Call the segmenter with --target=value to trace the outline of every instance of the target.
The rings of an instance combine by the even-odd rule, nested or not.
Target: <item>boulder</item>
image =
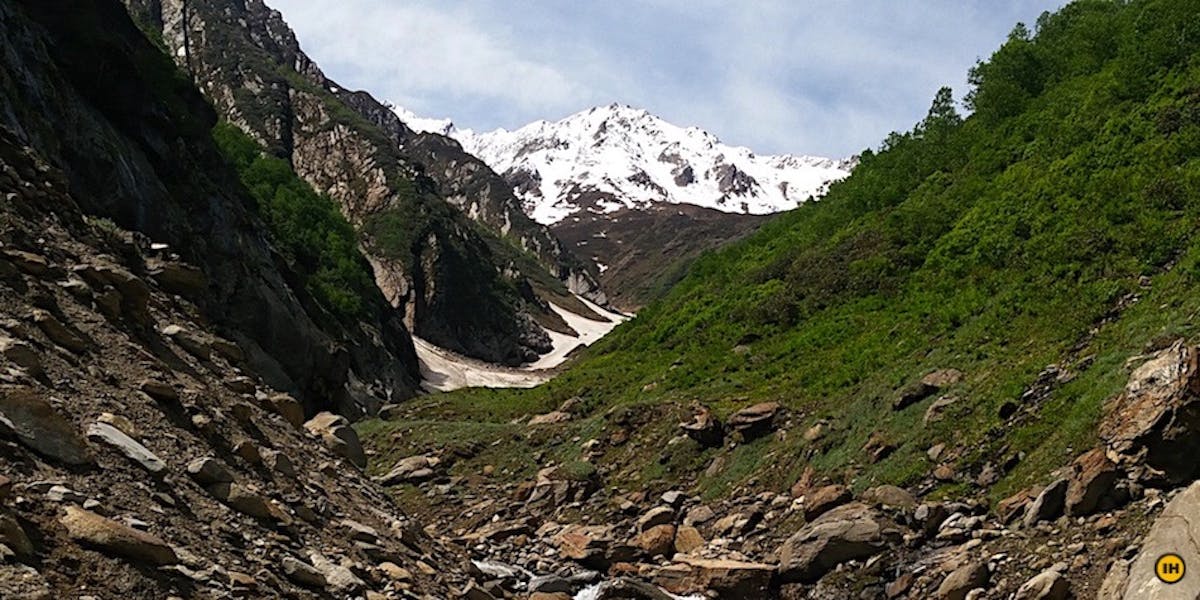
[[[707,542],[695,527],[684,525],[677,528],[674,544],[675,551],[680,554],[689,554],[704,548]]]
[[[728,560],[716,560],[688,557],[678,557],[674,564],[659,571],[653,582],[672,593],[682,595],[703,595],[707,592],[715,592],[719,598],[771,598],[771,583],[776,571],[775,565]]]
[[[68,506],[64,517],[59,522],[65,527],[70,538],[87,545],[95,547],[104,552],[123,557],[137,563],[145,563],[158,566],[175,564],[180,561],[173,549],[161,539],[152,535],[126,526],[89,511],[73,506]]]
[[[1116,465],[1108,459],[1102,449],[1096,448],[1082,455],[1073,462],[1070,480],[1065,499],[1066,514],[1074,516],[1087,515],[1096,511],[1102,501],[1111,491],[1119,475]]]
[[[730,428],[748,438],[756,437],[768,432],[774,427],[774,421],[781,408],[777,402],[766,402],[757,404],[740,410],[731,415],[728,421]]]
[[[548,413],[539,415],[532,417],[528,423],[529,426],[539,426],[559,424],[570,421],[572,417],[571,413],[560,411],[553,411]]]
[[[900,537],[899,531],[874,510],[864,504],[852,503],[832,509],[804,527],[784,542],[778,552],[780,561],[779,576],[785,582],[813,583],[838,565],[848,561],[868,558],[886,549],[889,544],[898,541]]]
[[[34,322],[52,342],[74,353],[82,353],[90,347],[90,342],[80,334],[65,325],[49,312],[41,309],[34,309],[31,317]]]
[[[435,468],[439,465],[440,461],[436,457],[422,456],[413,456],[399,460],[388,473],[374,479],[381,484],[387,486],[423,481],[433,477]]]
[[[300,402],[293,397],[287,394],[275,394],[267,397],[267,402],[271,409],[282,417],[286,421],[295,427],[300,428],[304,426],[304,410]]]
[[[1200,538],[1200,481],[1192,484],[1170,501],[1156,519],[1149,532],[1142,541],[1140,551],[1126,570],[1115,564],[1102,588],[1103,594],[1099,597],[1105,600],[1138,600],[1148,598],[1159,600],[1191,600],[1200,597],[1200,578],[1190,573],[1174,584],[1165,584],[1156,577],[1156,565],[1158,558],[1165,554],[1172,553],[1179,555],[1189,572],[1200,564],[1200,550],[1193,541]]]
[[[674,525],[665,524],[652,527],[644,531],[633,540],[631,545],[645,552],[647,556],[653,558],[661,556],[669,556],[673,554],[676,529]]]
[[[323,574],[314,567],[298,559],[291,556],[284,556],[281,562],[283,572],[286,577],[294,582],[307,587],[318,588],[326,588],[327,582]]]
[[[91,464],[92,457],[87,444],[73,424],[59,413],[36,389],[22,386],[0,386],[0,416],[6,418],[18,439],[25,445],[41,455],[69,465]]]
[[[0,334],[0,355],[9,361],[33,375],[37,376],[42,373],[42,366],[40,358],[32,346],[22,341]]]
[[[838,506],[848,503],[852,497],[850,490],[843,485],[829,485],[817,489],[805,495],[804,512],[806,520],[811,521],[828,511]]]
[[[674,523],[675,515],[675,511],[669,507],[659,506],[649,510],[640,517],[637,522],[638,530],[643,532],[651,528],[656,526]]]
[[[914,508],[917,504],[916,498],[909,492],[896,486],[888,485],[882,485],[865,490],[861,496],[861,501],[874,505],[893,508],[908,509]]]
[[[691,421],[679,424],[684,434],[703,446],[710,447],[716,447],[722,444],[724,436],[721,423],[707,407],[700,406],[696,408]]]
[[[1069,483],[1066,479],[1058,479],[1042,490],[1026,510],[1023,522],[1027,527],[1032,526],[1042,521],[1050,521],[1056,519],[1063,514],[1065,499]]]
[[[1070,582],[1059,571],[1051,569],[1043,572],[1022,584],[1012,600],[1066,600],[1070,595]]]
[[[217,459],[210,457],[203,457],[192,461],[187,465],[186,470],[190,476],[202,485],[207,485],[223,483],[230,483],[234,481],[234,476],[230,469],[222,462]]]
[[[940,600],[965,600],[971,591],[986,586],[990,577],[990,571],[985,563],[969,563],[951,572],[942,582],[937,591],[936,597]]]
[[[321,438],[327,447],[338,455],[348,460],[358,468],[365,468],[367,462],[366,457],[358,437],[346,418],[329,412],[322,412],[303,425],[308,432]]]
[[[91,425],[87,432],[88,439],[105,443],[113,448],[130,460],[136,463],[144,469],[154,475],[163,475],[168,467],[165,462],[144,446],[116,427],[107,423],[98,422]]]
[[[169,325],[163,329],[161,333],[172,340],[187,353],[203,361],[208,361],[211,357],[212,348],[210,344],[202,337],[178,325]]]
[[[1098,430],[1107,454],[1120,464],[1135,464],[1142,462],[1159,471],[1172,481],[1192,481],[1200,472],[1200,463],[1192,458],[1200,452],[1200,429],[1192,426],[1200,416],[1200,405],[1197,401],[1200,380],[1197,376],[1197,352],[1195,347],[1187,345],[1181,340],[1154,355],[1151,359],[1134,370],[1123,392],[1106,405]]]

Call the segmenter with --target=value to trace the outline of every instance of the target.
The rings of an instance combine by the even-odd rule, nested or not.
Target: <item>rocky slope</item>
[[[0,311],[0,597],[34,599],[89,597],[161,598],[298,597],[453,597],[467,580],[454,577],[454,552],[423,535],[359,469],[366,460],[344,418],[325,412],[306,423],[303,404],[268,384],[249,356],[247,338],[218,335],[209,317],[210,292],[195,284],[202,271],[146,237],[88,217],[65,172],[56,169],[7,129],[0,135]],[[120,32],[130,25],[116,3],[37,3],[36,7],[8,4],[0,8],[6,34],[33,32],[22,13],[28,10],[36,20],[62,10]],[[246,279],[266,287],[270,280]]]
[[[522,460],[504,456],[486,437],[430,444],[414,430],[429,416],[423,409],[398,409],[386,415],[394,421],[365,423],[366,444],[381,451],[372,468],[410,510],[466,547],[483,570],[475,576],[494,598],[565,599],[586,588],[601,598],[663,599],[663,591],[721,599],[864,598],[1065,600],[1069,598],[1116,600],[1195,596],[1196,583],[1166,584],[1154,577],[1154,560],[1168,552],[1180,553],[1188,564],[1200,556],[1188,536],[1200,514],[1200,484],[1192,483],[1196,465],[1186,460],[1200,445],[1200,429],[1188,418],[1199,401],[1198,347],[1179,341],[1133,361],[1124,390],[1109,400],[1092,447],[1053,471],[1051,478],[991,505],[965,488],[954,498],[885,484],[857,490],[808,468],[787,492],[755,491],[753,482],[720,499],[683,492],[691,482],[677,479],[666,490],[612,486],[627,454],[661,451],[660,463],[670,469],[684,446],[721,449],[708,469],[725,470],[733,449],[761,438],[791,436],[801,421],[778,404],[760,404],[740,410],[721,423],[708,408],[660,406],[650,411],[615,411],[598,422],[586,416],[585,402],[573,399],[549,413],[529,416],[497,436],[523,436],[539,469],[523,478]],[[661,426],[679,421],[675,437],[663,448],[643,447],[644,430]],[[960,375],[947,371],[926,376],[929,387],[944,387]],[[802,435],[816,439],[825,434],[810,429]]]
[[[553,327],[558,321],[525,278],[528,273],[545,293],[569,296],[558,275],[582,292],[597,294],[596,286],[545,230],[513,216],[505,207],[504,192],[492,192],[485,167],[457,154],[457,148],[432,148],[366,93],[345,91],[304,54],[280,14],[257,0],[245,2],[128,0],[129,11],[151,36],[160,36],[167,52],[194,78],[222,117],[239,126],[272,152],[289,160],[301,177],[337,201],[361,235],[379,285],[392,305],[404,311],[405,321],[416,334],[439,345],[476,358],[508,364],[531,361],[549,349],[549,339],[534,320]],[[447,198],[492,230],[486,231],[446,202]],[[526,251],[554,269],[553,276],[542,276],[546,267],[524,257]]]
[[[59,2],[6,5],[0,122],[64,173],[72,195],[86,213],[142,233],[201,270],[176,273],[173,292],[187,295],[202,310],[205,320],[243,348],[248,362],[275,388],[296,393],[312,409],[332,407],[350,414],[413,395],[418,377],[414,348],[400,318],[378,294],[364,298],[365,313],[361,322],[346,324],[332,317],[303,290],[301,266],[288,265],[275,252],[232,173],[215,152],[209,132],[217,119],[199,95],[179,76],[169,61],[134,29],[120,9],[98,1],[74,17]],[[41,31],[21,13],[46,24]]]

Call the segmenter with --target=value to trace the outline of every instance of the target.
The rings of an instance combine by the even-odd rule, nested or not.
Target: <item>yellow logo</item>
[[[1155,573],[1159,580],[1168,584],[1173,584],[1181,580],[1184,576],[1186,571],[1186,567],[1182,558],[1177,554],[1164,554],[1156,560]]]

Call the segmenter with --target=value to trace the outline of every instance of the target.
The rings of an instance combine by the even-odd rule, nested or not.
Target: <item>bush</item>
[[[355,320],[364,314],[366,300],[375,294],[374,282],[368,266],[359,251],[355,231],[331,199],[317,193],[295,174],[288,162],[265,153],[257,143],[233,124],[222,122],[213,130],[213,137],[225,157],[236,169],[244,185],[253,197],[258,212],[269,227],[271,236],[280,252],[304,276],[306,289],[328,310],[340,319]]]

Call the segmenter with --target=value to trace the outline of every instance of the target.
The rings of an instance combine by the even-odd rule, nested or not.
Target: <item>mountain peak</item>
[[[401,108],[396,111],[411,128],[449,135],[511,182],[527,213],[542,224],[553,224],[576,212],[610,213],[623,208],[645,208],[657,203],[690,204],[731,213],[763,215],[792,209],[811,198],[823,195],[831,183],[850,174],[851,161],[800,155],[761,156],[744,147],[724,145],[716,136],[700,128],[677,126],[641,108],[615,102],[577,112],[554,122],[541,120],[511,131],[503,129],[483,133],[446,127],[446,120],[422,119]]]

